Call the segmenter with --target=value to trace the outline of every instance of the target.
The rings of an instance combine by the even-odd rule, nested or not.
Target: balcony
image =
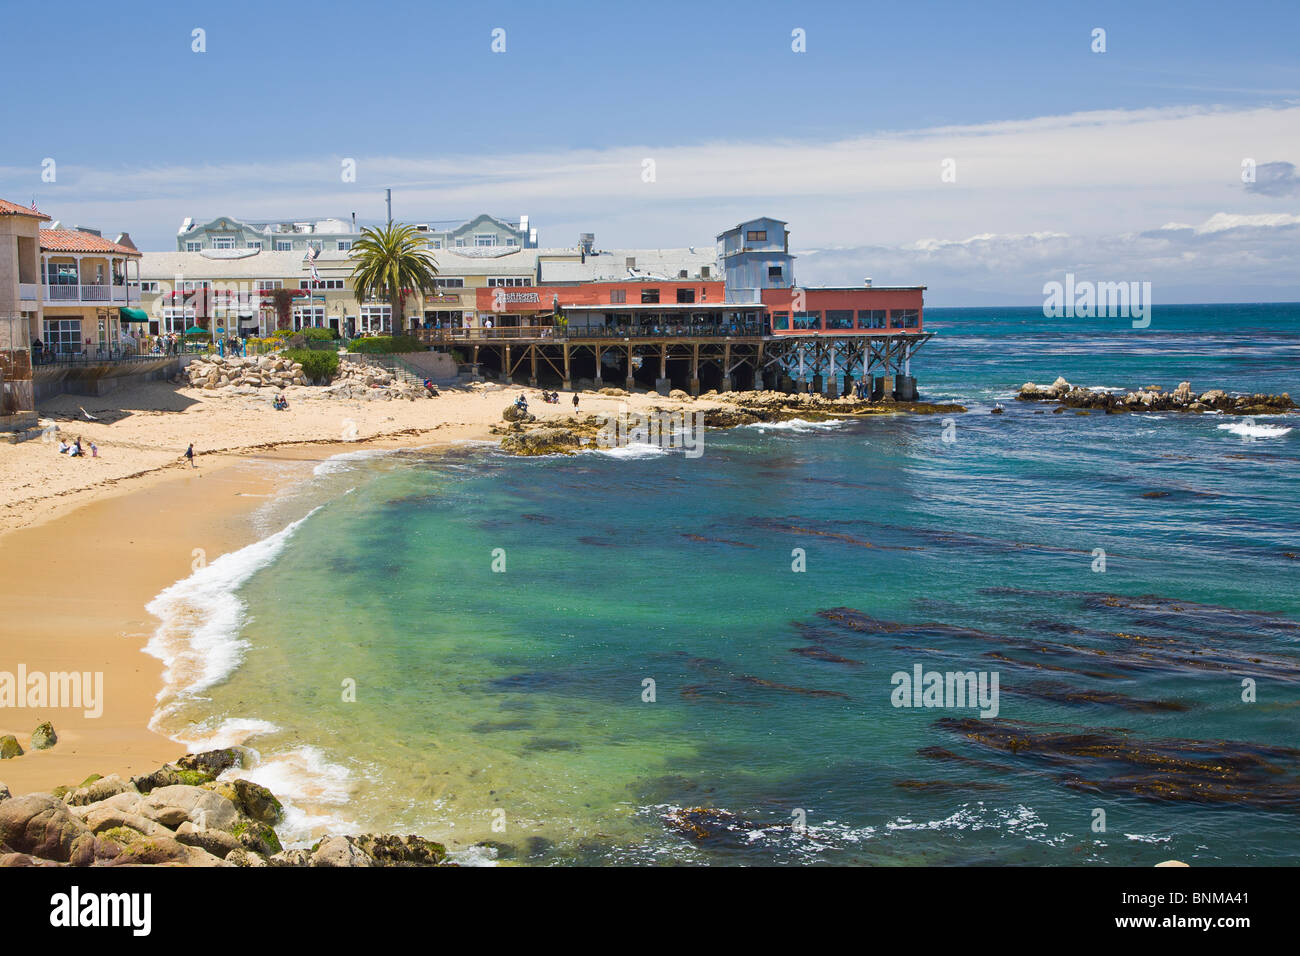
[[[129,304],[131,300],[128,296],[128,288],[124,285],[94,284],[69,284],[44,285],[44,303],[48,305],[93,304],[111,304],[124,305]],[[138,292],[135,298],[138,301]]]
[[[19,283],[19,299],[23,301],[35,301],[38,296],[38,289],[39,287],[37,283]]]

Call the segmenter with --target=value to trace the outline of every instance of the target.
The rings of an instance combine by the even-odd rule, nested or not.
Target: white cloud
[[[338,173],[345,154],[221,165],[88,168],[60,162],[58,184],[40,185],[37,171],[0,167],[0,195],[27,203],[34,189],[42,209],[64,221],[98,226],[107,233],[126,229],[144,248],[171,248],[181,218],[232,215],[247,218],[348,216],[382,218],[384,186],[393,186],[397,218],[448,219],[484,211],[509,216],[529,213],[547,245],[571,245],[582,231],[594,231],[603,247],[702,245],[739,220],[761,213],[789,220],[794,243],[820,249],[807,266],[840,260],[848,278],[872,274],[881,282],[919,281],[937,288],[944,269],[958,265],[996,287],[999,269],[1031,263],[1062,269],[1109,261],[1123,248],[1129,270],[1160,267],[1188,227],[1201,236],[1241,233],[1252,258],[1295,270],[1263,249],[1296,220],[1278,191],[1248,190],[1241,181],[1242,159],[1253,158],[1272,171],[1300,155],[1300,104],[1247,109],[1200,107],[1100,111],[904,132],[881,132],[829,142],[786,140],[433,157],[356,156],[358,183],[343,184]],[[1222,250],[1202,263],[1223,273],[1200,273],[1198,283],[1237,289],[1239,263]],[[956,162],[956,182],[941,182],[941,161]],[[655,159],[655,182],[642,182],[642,159]],[[880,259],[844,260],[852,249],[874,252]],[[151,145],[150,156],[166,156],[164,143]]]

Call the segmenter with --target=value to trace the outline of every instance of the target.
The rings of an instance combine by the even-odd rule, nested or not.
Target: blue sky
[[[968,3],[387,3],[102,5],[71,2],[52,13],[30,3],[6,9],[6,89],[0,111],[6,129],[23,130],[0,153],[0,197],[37,204],[61,220],[128,232],[146,249],[172,248],[180,219],[225,214],[251,218],[382,215],[383,186],[395,185],[395,215],[421,220],[529,213],[548,244],[569,245],[585,230],[607,246],[700,244],[746,215],[768,214],[789,220],[808,280],[837,281],[899,267],[899,281],[925,281],[944,304],[1022,301],[1042,270],[1144,268],[1182,296],[1288,298],[1283,244],[1295,242],[1300,199],[1286,164],[1299,164],[1300,4]],[[1189,248],[1150,250],[1136,263],[1134,238],[1172,225],[1192,230],[1195,270],[1167,271]],[[1269,193],[1243,187],[1238,170],[1251,157],[1282,183]],[[1223,243],[1243,237],[1250,247],[1249,281],[1242,285],[1241,248]],[[341,159],[357,159],[357,182],[339,181]],[[939,163],[954,158],[956,182],[940,182]],[[41,182],[41,162],[56,159],[57,181]],[[1089,49],[1096,27],[1106,29],[1106,53]],[[506,52],[492,53],[492,29],[505,29]],[[806,53],[791,51],[793,29],[806,30]],[[190,49],[194,28],[206,30],[206,53]],[[654,183],[639,176],[645,158],[657,162]]]

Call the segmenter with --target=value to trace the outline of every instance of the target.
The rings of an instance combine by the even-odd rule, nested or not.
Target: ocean
[[[149,608],[161,620],[150,649],[169,664],[154,726],[197,748],[245,742],[261,755],[251,775],[290,802],[282,837],[306,845],[326,832],[410,832],[448,841],[462,863],[968,864],[1107,865],[1293,863],[1300,852],[1300,503],[1300,416],[1059,414],[1012,398],[1025,380],[1121,389],[1150,384],[1276,393],[1300,388],[1300,305],[1158,306],[1145,330],[1118,319],[1045,319],[1039,309],[927,309],[926,329],[939,333],[912,362],[922,399],[966,404],[968,414],[759,425],[708,432],[700,458],[646,447],[535,459],[512,458],[479,443],[444,453],[365,451],[335,459],[258,514],[265,540],[217,560],[165,591]],[[946,681],[933,698],[903,687],[919,672],[997,678],[996,717],[961,699]]]

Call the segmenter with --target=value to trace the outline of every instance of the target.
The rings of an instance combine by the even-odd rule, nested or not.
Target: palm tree
[[[355,261],[351,279],[358,304],[370,299],[387,300],[391,306],[395,333],[399,331],[405,289],[426,293],[434,292],[438,271],[435,259],[427,249],[414,226],[389,222],[385,227],[363,229],[361,236],[352,246],[351,254]]]

